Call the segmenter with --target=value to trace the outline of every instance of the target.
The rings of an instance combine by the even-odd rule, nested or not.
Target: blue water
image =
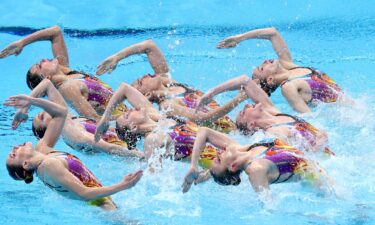
[[[264,41],[252,40],[243,43],[235,49],[217,50],[213,47],[224,37],[259,27],[274,26],[278,28],[290,47],[294,60],[299,64],[321,69],[335,79],[345,91],[356,100],[357,104],[350,108],[340,107],[333,105],[321,107],[305,117],[329,134],[331,145],[338,157],[319,161],[335,181],[339,196],[322,196],[298,183],[271,185],[273,200],[267,207],[262,207],[246,179],[237,187],[221,187],[211,181],[193,188],[187,195],[180,192],[180,185],[189,164],[165,161],[163,172],[152,176],[145,175],[136,187],[112,196],[121,208],[116,212],[108,213],[79,201],[66,199],[47,188],[38,179],[29,185],[12,180],[7,174],[5,166],[0,166],[0,197],[2,204],[0,211],[0,224],[124,224],[359,224],[375,224],[375,178],[374,174],[375,146],[374,138],[375,132],[374,112],[375,98],[375,7],[372,1],[349,2],[333,1],[267,1],[267,5],[261,1],[145,1],[141,4],[130,1],[113,2],[73,1],[2,1],[0,9],[0,49],[33,30],[57,24],[64,28],[72,68],[94,73],[97,64],[110,55],[124,47],[148,38],[153,38],[165,54],[175,79],[192,85],[204,91],[227,79],[250,71],[265,59],[275,57],[270,44]],[[45,42],[39,42],[25,48],[19,56],[0,60],[1,75],[0,100],[12,95],[29,92],[25,83],[25,74],[30,65],[46,57],[52,57],[49,44]],[[126,174],[145,166],[139,162],[101,154],[89,155],[70,150],[61,140],[57,145],[57,149],[71,152],[80,157],[105,185],[116,183]],[[31,132],[31,119],[16,131],[9,129],[14,109],[1,107],[0,121],[0,158],[4,159],[13,145],[34,139]],[[104,75],[100,78],[115,88],[123,81],[131,82],[141,75],[152,71],[145,57],[135,56],[123,61],[111,75]],[[272,99],[283,112],[293,113],[278,91]],[[219,102],[226,102],[234,93],[218,97]],[[248,139],[234,135],[242,144],[261,137]],[[30,112],[30,118],[40,110],[35,109]],[[230,114],[233,118],[241,107]]]

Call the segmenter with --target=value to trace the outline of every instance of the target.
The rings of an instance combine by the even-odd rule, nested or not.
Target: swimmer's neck
[[[63,83],[69,79],[60,69],[57,73],[50,78],[52,79],[50,79],[53,84],[57,87],[61,86]]]
[[[233,158],[232,165],[234,165],[236,167],[235,170],[241,170],[241,171],[246,169],[247,165],[254,159],[254,157],[251,151],[249,152],[244,152],[238,151],[234,153],[233,154]]]

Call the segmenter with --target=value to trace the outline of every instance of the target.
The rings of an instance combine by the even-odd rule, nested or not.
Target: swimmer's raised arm
[[[245,92],[248,98],[252,99],[256,103],[262,103],[265,107],[269,108],[270,111],[275,113],[279,113],[279,112],[265,92],[252,80],[246,75],[241,75],[241,76],[231,79],[211,89],[204,94],[199,101],[197,107],[198,109],[211,102],[213,97],[221,93],[228,91],[239,90],[244,89]]]
[[[67,107],[65,102],[62,96],[61,95],[54,86],[50,80],[46,79],[44,79],[38,86],[34,88],[32,92],[30,93],[30,97],[33,97],[38,98],[47,96],[48,97],[50,101],[54,102],[62,106]],[[28,113],[29,107],[24,107],[26,108],[22,108],[18,109],[14,116],[14,118],[12,124],[12,129],[16,129],[21,123],[26,121],[28,117],[27,115]]]
[[[206,146],[207,141],[219,149],[226,149],[228,146],[238,144],[234,140],[230,139],[227,135],[224,134],[209,128],[204,127],[200,127],[197,134],[194,144],[193,149],[191,160],[191,164],[189,169],[185,176],[184,181],[182,187],[182,191],[183,193],[187,192],[190,188],[193,182],[197,180],[199,175],[198,168],[198,163],[201,153]]]
[[[69,142],[74,143],[74,145],[83,146],[103,152],[115,155],[126,157],[134,157],[143,158],[144,156],[143,152],[141,152],[137,150],[130,150],[126,147],[115,144],[109,143],[101,139],[97,142],[95,142],[93,134],[86,132],[82,133],[81,131],[75,129],[74,128],[73,133],[65,134],[65,138],[66,137],[68,136]]]
[[[195,109],[189,108],[178,103],[172,100],[171,104],[166,103],[165,106],[167,106],[167,113],[171,116],[179,116],[187,118],[192,121],[196,123],[201,123],[217,121],[220,118],[226,115],[232,110],[239,104],[246,99],[247,99],[246,94],[242,92],[240,92],[237,96],[224,105],[218,107],[210,110],[207,112],[200,111]]]
[[[29,35],[24,38],[14,42],[9,45],[3,50],[2,50],[0,54],[0,58],[6,57],[10,55],[16,55],[20,54],[23,48],[24,47],[34,42],[47,40],[51,42],[52,46],[52,50],[54,57],[58,60],[59,64],[68,67],[69,65],[69,59],[66,45],[63,36],[60,26],[52,26],[52,27],[40,30],[33,33]]]
[[[52,118],[48,125],[44,135],[42,139],[38,142],[37,147],[42,152],[49,150],[44,147],[51,148],[55,145],[58,140],[63,129],[68,110],[66,106],[62,106],[53,102],[46,100],[38,98],[31,97],[26,95],[19,95],[17,96],[13,96],[6,100],[5,105],[8,106],[12,106],[16,108],[27,108],[31,105],[41,108],[47,112]]]
[[[117,106],[126,99],[134,108],[139,109],[145,109],[155,114],[158,114],[157,110],[154,109],[151,102],[141,93],[136,89],[130,85],[125,83],[121,83],[119,87],[113,95],[110,100],[104,113],[102,117],[97,125],[97,129],[95,135],[95,140],[98,141],[103,133],[107,130],[109,125],[108,123],[110,120],[112,113]]]
[[[61,189],[65,189],[74,194],[75,195],[71,197],[78,199],[86,201],[95,200],[104,197],[106,197],[121,191],[132,188],[141,178],[143,174],[141,170],[134,173],[129,174],[124,177],[122,181],[114,185],[102,187],[87,187],[83,185],[81,181],[71,173],[70,173],[64,165],[56,159],[50,159],[47,163],[43,163],[44,169],[44,180],[52,180],[55,185],[61,186]]]
[[[147,40],[142,42],[135,44],[125,48],[117,53],[109,57],[102,62],[97,68],[96,74],[101,75],[106,72],[111,73],[116,67],[118,62],[123,59],[129,56],[137,54],[146,54],[153,70],[156,75],[163,75],[167,76],[169,69],[166,61],[163,54],[157,46],[153,40]]]
[[[286,43],[276,28],[270,27],[271,28],[256,29],[249,31],[245,33],[229,37],[221,41],[217,46],[217,48],[231,48],[235,46],[242,41],[250,39],[265,39],[271,41],[274,50],[278,56],[280,63],[282,63],[284,67],[289,68],[295,67],[292,61],[292,57],[288,47]]]

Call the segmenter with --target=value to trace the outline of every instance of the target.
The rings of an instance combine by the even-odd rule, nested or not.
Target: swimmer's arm
[[[197,169],[198,167],[198,163],[200,156],[201,152],[203,151],[206,146],[207,141],[208,142],[212,144],[212,145],[220,149],[224,149],[231,145],[236,144],[238,144],[233,140],[231,139],[226,135],[222,133],[206,127],[200,127],[197,133],[197,135],[194,143],[192,155],[191,160],[191,167]]]
[[[147,40],[142,42],[135,44],[125,48],[119,52],[109,57],[98,66],[97,74],[100,75],[107,71],[106,67],[107,61],[111,61],[116,65],[111,65],[113,70],[116,66],[119,61],[123,59],[132,55],[139,54],[146,54],[153,70],[155,74],[160,75],[168,76],[169,69],[166,61],[163,54],[157,46],[153,40]]]
[[[295,66],[292,61],[292,57],[288,47],[286,43],[276,28],[271,27],[269,28],[257,29],[249,31],[245,33],[236,35],[228,38],[224,40],[218,44],[217,48],[226,48],[225,43],[227,39],[233,40],[236,44],[245,40],[252,39],[265,39],[271,41],[273,48],[278,56],[281,63],[288,65],[287,67],[291,66],[291,68]]]
[[[316,141],[314,146],[311,147],[313,147],[313,151],[316,152],[322,150],[327,146],[328,140],[328,134],[323,130],[318,130],[316,136]]]
[[[62,106],[53,102],[46,100],[38,98],[31,98],[31,105],[33,105],[41,108],[45,110],[52,118],[48,124],[44,135],[42,139],[38,142],[37,146],[38,150],[42,151],[43,153],[43,147],[47,147],[51,148],[55,145],[59,138],[65,123],[66,115],[67,117],[68,110],[66,106]]]
[[[30,97],[33,97],[38,98],[47,96],[49,100],[62,106],[67,107],[66,103],[64,99],[56,88],[53,84],[49,79],[43,79],[32,91],[30,94]]]
[[[247,97],[245,93],[241,91],[237,96],[222,106],[220,106],[214,109],[212,109],[205,113],[206,112],[197,111],[190,109],[187,109],[195,112],[192,116],[192,120],[193,120],[198,123],[201,123],[215,121],[229,113],[231,111],[242,102],[247,99]]]
[[[60,87],[61,94],[62,92],[65,98],[78,113],[83,116],[89,118],[91,118],[97,121],[101,118],[83,95],[80,89],[80,85],[73,85],[65,84]],[[69,81],[72,82],[74,81]]]
[[[66,103],[61,95],[54,86],[51,81],[47,79],[43,79],[43,81],[38,84],[38,86],[34,88],[30,95],[30,97],[40,98],[41,97],[47,96],[49,100],[60,105],[64,107],[67,107]],[[21,108],[15,113],[14,119],[12,123],[12,128],[15,129],[19,126],[21,122],[24,122],[23,118],[27,118],[27,114],[30,106],[22,108]]]
[[[102,187],[87,187],[83,185],[81,181],[68,171],[66,167],[61,163],[55,161],[45,165],[44,172],[44,177],[48,177],[53,180],[60,185],[64,189],[76,195],[75,197],[81,200],[86,201],[95,200],[100,198],[109,196],[118,192],[124,190],[128,189],[132,187],[139,181],[142,176],[143,172],[139,171],[128,175],[124,177],[122,181],[114,185]],[[55,158],[51,160],[56,160]]]
[[[182,192],[184,193],[188,192],[193,182],[197,184],[200,177],[200,173],[198,171],[198,163],[201,153],[204,149],[206,147],[206,143],[209,142],[216,147],[220,149],[224,149],[229,146],[237,143],[232,140],[224,134],[205,127],[200,127],[197,133],[193,148],[190,167],[184,178],[184,181],[182,185]],[[205,178],[209,179],[209,175]]]
[[[162,107],[166,110],[166,113],[170,116],[177,116],[184,117],[196,123],[201,123],[215,121],[227,114],[240,103],[246,99],[246,95],[243,93],[241,93],[224,105],[214,109],[212,109],[207,112],[198,111],[195,109],[184,106],[173,100],[163,103]]]
[[[287,87],[286,85],[290,85],[292,84],[287,84],[285,85],[283,86],[282,91],[283,96],[287,99],[288,102],[294,110],[300,113],[307,113],[311,111],[310,109],[306,103],[302,98],[295,87],[293,86]]]
[[[152,133],[147,136],[144,141],[144,148],[145,158],[147,161],[152,157],[150,156],[154,155],[155,150],[159,149],[165,146],[168,140],[166,134],[163,132],[159,132],[155,133]]]
[[[125,83],[121,83],[119,87],[115,92],[111,98],[103,115],[103,121],[109,121],[109,118],[111,118],[111,115],[115,108],[122,102],[126,99],[127,99],[130,104],[135,108],[137,109],[146,108],[156,111],[157,110],[154,110],[151,102],[141,93],[136,89],[130,85]]]
[[[206,104],[214,96],[220,93],[233,90],[239,90],[244,89],[248,97],[252,99],[256,103],[261,103],[271,111],[277,113],[279,112],[271,100],[263,90],[252,80],[245,74],[238,77],[229,80],[215,87],[210,90],[203,96],[201,102],[198,104],[201,105],[202,100]]]
[[[126,147],[114,144],[109,143],[101,139],[97,142],[95,142],[93,134],[86,132],[85,134],[75,135],[75,137],[72,136],[73,140],[70,140],[75,142],[79,145],[82,146],[86,146],[93,149],[103,152],[107,153],[124,157],[137,157],[142,158],[144,154],[142,152],[135,150],[128,150]]]
[[[67,67],[69,66],[69,60],[67,48],[65,43],[61,29],[59,26],[52,26],[52,27],[41,30],[38,31],[33,33],[18,41],[17,42],[20,46],[22,52],[22,48],[34,42],[47,40],[51,42],[53,54],[60,64]],[[13,42],[11,45],[14,44]],[[1,54],[0,57],[1,59]]]

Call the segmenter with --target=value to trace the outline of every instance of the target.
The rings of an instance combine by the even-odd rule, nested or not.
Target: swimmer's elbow
[[[148,51],[153,51],[151,50],[156,49],[158,48],[156,44],[152,39],[149,39],[143,42],[143,43]]]

